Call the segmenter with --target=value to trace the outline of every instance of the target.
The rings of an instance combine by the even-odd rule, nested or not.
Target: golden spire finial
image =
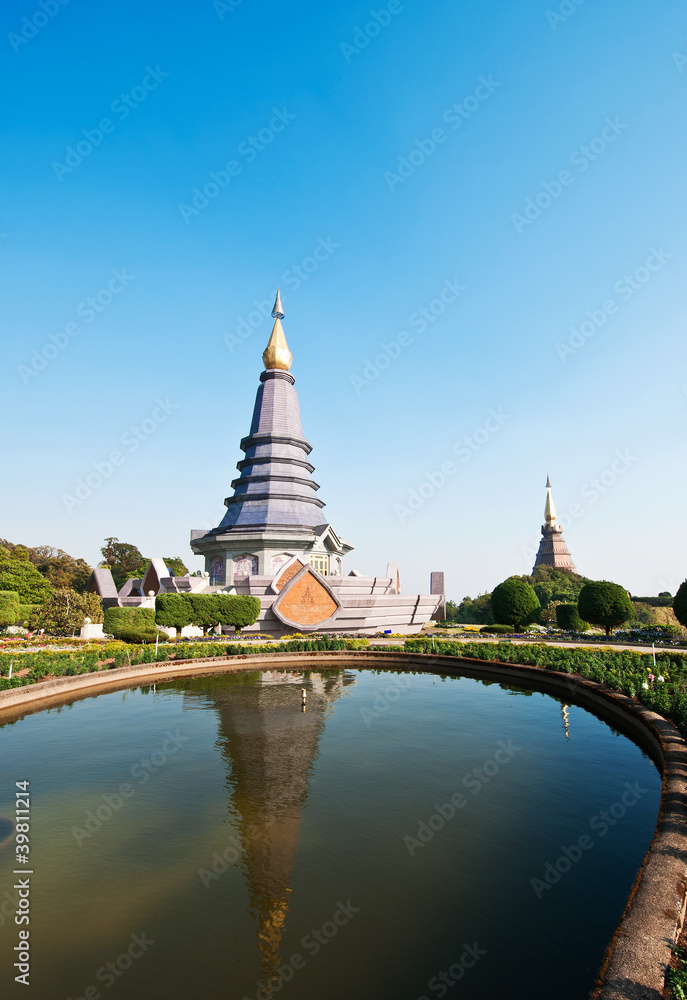
[[[546,486],[547,492],[547,497],[545,511],[545,520],[547,524],[556,524],[557,518],[557,514],[552,496],[552,489],[549,477],[547,475],[547,482]]]
[[[279,289],[278,288],[274,307],[272,311],[275,321],[268,344],[263,354],[263,362],[266,369],[281,369],[289,372],[293,358],[289,350],[281,322],[284,315],[282,308]]]

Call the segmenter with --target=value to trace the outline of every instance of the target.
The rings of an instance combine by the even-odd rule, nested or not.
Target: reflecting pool
[[[31,809],[30,979],[33,999],[220,1000],[322,1000],[416,1000],[420,998],[580,1000],[587,996],[652,836],[659,808],[660,776],[646,753],[591,712],[545,695],[462,677],[326,670],[301,675],[275,672],[208,676],[90,697],[0,727],[0,962],[3,996],[21,995],[12,966],[18,930],[14,920],[14,816],[15,782],[30,781]]]

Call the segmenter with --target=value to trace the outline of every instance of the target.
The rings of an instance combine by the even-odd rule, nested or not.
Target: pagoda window
[[[329,575],[329,555],[325,553],[310,554],[310,565],[318,572],[323,575]]]

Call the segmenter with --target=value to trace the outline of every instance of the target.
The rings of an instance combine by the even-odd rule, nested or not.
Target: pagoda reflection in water
[[[227,784],[238,830],[252,916],[256,919],[263,983],[277,976],[281,962],[280,945],[289,906],[291,876],[296,864],[301,816],[307,802],[309,787],[329,706],[343,695],[345,686],[355,683],[355,675],[339,671],[304,675],[265,671],[251,685],[218,687],[206,693],[219,715],[218,744],[222,756],[228,765]],[[307,706],[303,702],[303,688],[307,689]]]

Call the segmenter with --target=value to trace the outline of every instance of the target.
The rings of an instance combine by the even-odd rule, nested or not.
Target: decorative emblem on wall
[[[257,575],[258,571],[258,557],[250,554],[244,554],[234,559],[234,577]]]
[[[279,589],[279,595],[272,606],[272,611],[287,626],[301,629],[314,630],[335,619],[342,605],[322,576],[309,565],[305,565],[299,560],[293,560],[273,583],[274,587]]]

